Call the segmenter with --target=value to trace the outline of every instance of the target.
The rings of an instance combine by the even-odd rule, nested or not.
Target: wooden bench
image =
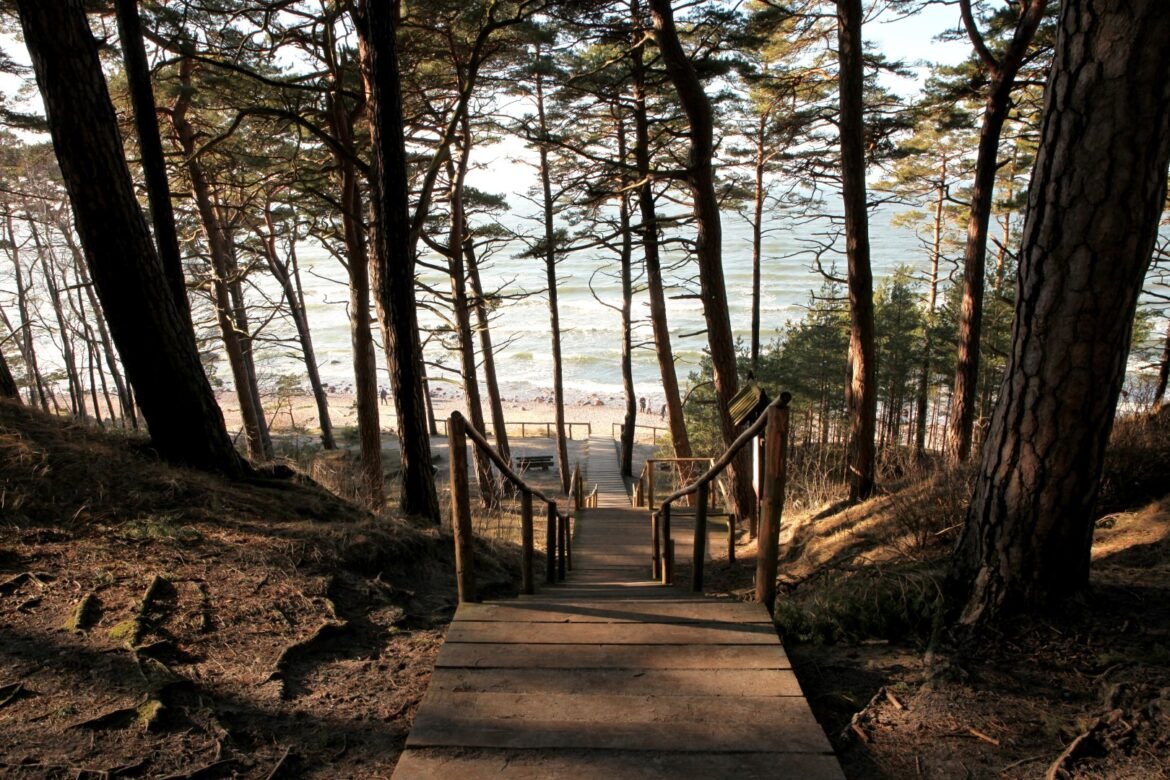
[[[538,456],[519,456],[515,458],[515,464],[519,469],[526,470],[532,468],[539,468],[546,471],[550,469],[554,464],[554,457],[547,455],[540,455]]]

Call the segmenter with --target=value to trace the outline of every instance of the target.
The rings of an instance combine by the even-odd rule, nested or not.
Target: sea
[[[591,249],[569,253],[557,265],[557,290],[562,334],[563,376],[567,403],[616,402],[621,396],[621,289],[617,257],[611,251]],[[551,399],[552,367],[546,272],[543,260],[525,256],[526,244],[516,239],[496,249],[480,270],[485,291],[499,290],[509,297],[495,308],[490,324],[502,397],[516,401]],[[787,223],[777,219],[766,226],[761,265],[761,339],[766,345],[788,321],[801,319],[811,296],[826,280],[814,262],[815,249],[834,228],[828,219]],[[309,320],[323,381],[338,393],[352,391],[353,381],[345,272],[319,245],[298,245]],[[666,270],[668,319],[680,383],[685,387],[689,373],[697,370],[706,345],[704,314],[697,298],[696,267],[676,244],[664,252],[663,265]],[[723,265],[732,327],[736,338],[750,344],[752,271],[751,226],[740,214],[723,213]],[[870,226],[875,285],[902,265],[926,272],[930,257],[911,230],[889,224],[895,212],[887,206],[874,213]],[[662,401],[661,380],[648,317],[648,300],[643,289],[633,300],[634,333],[633,368],[636,393],[655,410]],[[431,335],[424,349],[434,396],[460,396],[457,356],[447,349],[451,337],[442,335],[443,319],[431,310],[420,309],[420,328]],[[298,357],[287,346],[271,345],[257,350],[263,384],[305,374]],[[444,274],[420,266],[421,283],[447,293],[451,284]],[[821,255],[824,270],[844,276],[845,256],[831,252]],[[292,329],[274,319],[270,335],[289,336]],[[437,264],[442,261],[432,255],[422,259]],[[382,366],[381,384],[390,386]],[[640,266],[635,243],[635,275]]]

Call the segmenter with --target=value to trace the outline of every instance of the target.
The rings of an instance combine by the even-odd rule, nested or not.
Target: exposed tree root
[[[113,627],[110,632],[111,638],[123,641],[127,647],[133,648],[139,646],[150,629],[150,615],[155,605],[155,601],[167,593],[173,592],[173,585],[164,578],[156,574],[149,584],[132,618]]]
[[[17,682],[0,686],[0,709],[1,709],[21,699],[36,695],[34,692],[24,686],[23,682]]]
[[[65,628],[72,631],[86,631],[100,619],[101,611],[101,601],[92,593],[87,593],[78,604],[65,624]]]
[[[240,762],[235,759],[219,759],[208,764],[190,771],[165,776],[160,780],[210,780],[231,775]]]
[[[14,593],[24,585],[31,582],[42,588],[45,588],[45,582],[35,574],[31,572],[22,572],[0,583],[0,595],[10,595]]]

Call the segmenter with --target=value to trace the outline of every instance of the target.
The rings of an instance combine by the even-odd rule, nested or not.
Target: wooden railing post
[[[652,546],[652,579],[657,580],[661,577],[661,570],[660,563],[661,559],[660,544],[660,525],[659,514],[652,511],[651,516]]]
[[[522,586],[524,594],[531,594],[535,593],[534,581],[533,495],[529,490],[523,490],[521,497],[521,524],[522,546]]]
[[[557,571],[556,564],[557,533],[558,517],[555,504],[551,503],[547,504],[546,523],[546,581],[550,584],[555,584]]]
[[[566,575],[567,557],[567,548],[566,535],[567,537],[568,516],[558,513],[557,518],[557,577],[558,581],[563,581]]]
[[[756,580],[756,600],[764,604],[770,614],[774,612],[778,561],[778,542],[784,499],[789,409],[772,407],[768,409],[766,428],[764,498],[757,541],[758,549]]]
[[[704,571],[707,537],[707,506],[709,495],[709,483],[704,482],[699,485],[697,493],[697,502],[694,525],[692,583],[691,591],[701,593],[703,589]]]
[[[566,517],[565,524],[565,549],[566,567],[568,571],[572,571],[573,567],[572,560],[572,543],[573,528],[575,523],[576,515],[572,513]]]
[[[647,501],[648,501],[647,506],[653,511],[655,507],[654,474],[655,470],[654,465],[654,460],[647,461],[647,475],[648,485],[647,490],[648,494]]]
[[[454,535],[458,601],[462,603],[475,600],[475,595],[472,550],[472,535],[466,447],[466,424],[462,415],[456,411],[450,418],[448,430],[452,523]]]
[[[673,583],[673,541],[671,537],[670,505],[667,501],[660,509],[660,525],[663,538],[663,556],[661,569],[662,583],[668,585]]]

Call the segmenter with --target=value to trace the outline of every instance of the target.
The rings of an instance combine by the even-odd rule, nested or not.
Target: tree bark
[[[1014,325],[1006,376],[992,419],[973,498],[949,580],[949,617],[965,628],[979,628],[1013,612],[1040,609],[1084,589],[1088,582],[1094,513],[1104,453],[1124,376],[1136,304],[1151,257],[1166,191],[1170,135],[1170,18],[1159,0],[1068,0],[1063,5],[1022,239]]]
[[[970,0],[961,0],[964,23],[974,46],[988,69],[990,80],[980,133],[963,265],[963,294],[960,312],[958,353],[952,402],[948,460],[953,463],[965,462],[970,456],[973,427],[976,414],[987,239],[998,160],[999,140],[1011,106],[1011,97],[1016,77],[1029,45],[1044,14],[1047,0],[1033,0],[1022,13],[1011,42],[1001,59],[997,60],[986,48],[971,16]]]
[[[690,127],[690,146],[687,169],[697,227],[695,254],[698,261],[700,288],[717,401],[717,410],[724,447],[729,447],[737,437],[737,429],[730,412],[731,401],[738,391],[738,381],[734,338],[731,329],[722,263],[722,239],[719,203],[715,188],[714,163],[714,117],[710,103],[694,68],[680,43],[674,21],[670,0],[650,0],[656,38],[669,76],[678,94]],[[733,510],[737,517],[751,526],[755,525],[756,503],[751,481],[750,451],[743,449],[727,468]]]
[[[177,308],[183,316],[190,316],[182,262],[176,230],[165,160],[162,147],[150,72],[143,41],[137,0],[114,0],[126,74],[132,104],[155,240],[160,260],[171,285]]]
[[[844,208],[850,315],[849,379],[846,389],[846,402],[850,418],[849,456],[850,500],[864,500],[873,493],[875,478],[875,432],[877,391],[874,313],[865,176],[866,171],[863,102],[864,78],[861,0],[837,0],[842,194]]]
[[[438,525],[440,520],[438,500],[434,482],[422,384],[423,356],[419,337],[414,290],[414,261],[408,206],[407,172],[397,49],[392,11],[386,3],[368,2],[366,8],[368,115],[373,143],[373,174],[378,216],[377,249],[374,273],[397,416],[404,485],[399,508],[405,513],[423,517]]]
[[[150,430],[154,446],[166,460],[239,476],[248,469],[232,446],[212,390],[202,369],[191,323],[177,308],[169,281],[154,249],[144,217],[138,207],[94,41],[80,0],[24,0],[18,4],[21,23],[44,104],[59,164],[93,278],[114,339]]]
[[[638,39],[632,53],[632,72],[635,132],[634,156],[639,178],[638,199],[641,224],[641,241],[643,250],[651,324],[668,415],[668,424],[675,456],[679,458],[691,457],[691,449],[681,402],[667,317],[664,286],[661,268],[659,240],[654,191],[654,179],[650,164],[649,120],[646,102],[646,67],[643,59],[645,47],[642,15],[637,0],[631,3],[635,34]]]
[[[948,186],[948,164],[944,157],[936,193],[931,250],[931,268],[920,380],[918,389],[915,437],[915,456],[918,463],[922,464],[925,459],[927,426],[928,420],[928,400],[933,352],[933,330],[939,280],[939,268],[941,256],[944,209]]]

